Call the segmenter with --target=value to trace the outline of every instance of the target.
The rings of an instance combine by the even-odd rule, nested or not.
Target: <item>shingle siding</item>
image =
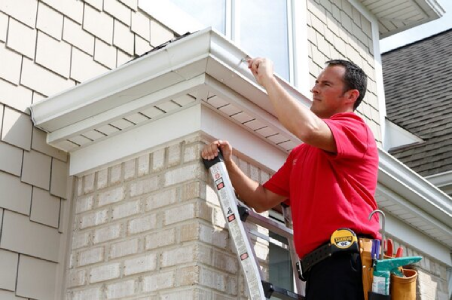
[[[376,88],[376,76],[374,64],[373,46],[371,22],[352,6],[349,1],[345,0],[339,1],[323,0],[321,1],[307,1],[308,17],[308,24],[309,60],[310,58],[309,70],[311,77],[311,86],[314,86],[314,81],[324,67],[327,60],[332,59],[347,59],[352,61],[362,68],[366,73],[368,77],[368,89],[362,104],[358,107],[357,111],[370,127],[378,143],[382,142],[380,125],[379,104]]]
[[[149,43],[150,36],[140,37],[135,48],[135,32],[131,31],[132,14],[140,16],[133,26],[142,26],[144,19],[148,18],[147,26],[135,30],[142,34],[149,32],[149,18],[137,9],[137,0],[106,2],[99,0],[84,1],[76,0],[26,0],[20,1],[6,0],[0,2],[0,214],[0,276],[2,284],[0,292],[0,299],[61,299],[55,293],[63,288],[55,285],[56,268],[63,266],[65,258],[59,254],[61,242],[67,221],[62,217],[68,217],[71,205],[66,199],[71,192],[68,188],[68,154],[46,144],[46,134],[32,125],[28,107],[34,102],[39,101],[116,67],[133,58],[136,47],[141,53],[152,48]],[[99,289],[84,293],[74,293],[74,298],[87,299],[91,296],[99,300]],[[77,284],[88,282],[88,272],[79,272]],[[110,295],[122,294],[120,286],[110,285],[108,289]],[[120,212],[118,206],[115,218],[126,218],[128,209],[134,211],[133,206]],[[115,41],[121,48],[113,45],[115,19],[122,32],[117,32]],[[79,247],[84,247],[94,236],[87,239],[77,239]],[[98,26],[101,19],[105,19],[104,26]],[[102,177],[99,177],[99,187],[103,186]],[[108,44],[101,44],[100,39],[106,40]],[[99,41],[96,48],[95,39]],[[125,24],[129,27],[121,28]]]

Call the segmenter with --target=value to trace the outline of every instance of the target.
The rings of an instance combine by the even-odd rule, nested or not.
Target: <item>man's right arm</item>
[[[226,141],[217,140],[208,145],[206,145],[202,151],[202,157],[206,159],[212,159],[218,155],[218,149],[221,149],[226,167],[228,171],[231,181],[236,192],[239,196],[241,200],[258,212],[262,212],[271,209],[287,199],[286,197],[276,194],[265,188],[262,185],[248,177],[235,163],[232,159],[232,148],[228,142]]]

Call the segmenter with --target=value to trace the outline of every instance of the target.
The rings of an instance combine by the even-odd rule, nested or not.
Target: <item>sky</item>
[[[452,28],[452,0],[437,0],[441,7],[446,11],[441,18],[413,28],[381,40],[380,43],[380,50],[382,53],[422,39],[435,34],[446,30]]]

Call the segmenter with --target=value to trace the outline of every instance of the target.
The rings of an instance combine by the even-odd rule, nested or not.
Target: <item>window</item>
[[[284,0],[241,0],[240,23],[240,39],[239,43],[243,49],[249,52],[251,56],[262,56],[271,58],[274,62],[275,72],[287,80],[289,80],[289,27],[287,11],[288,1]]]
[[[271,241],[269,247],[269,281],[276,286],[283,288],[290,291],[294,291],[294,283],[292,266],[291,262],[290,253],[288,249],[283,246],[288,245],[287,239],[272,232],[270,232],[270,237],[273,241],[277,241],[276,243]],[[281,244],[277,243],[280,242]]]
[[[244,50],[252,56],[259,56],[268,57],[274,61],[275,72],[287,81],[294,81],[291,77],[290,56],[292,24],[290,15],[292,0],[203,0],[199,1],[169,0],[175,5],[182,10],[195,19],[205,27],[210,26],[227,37],[231,39]]]
[[[195,18],[206,27],[210,26],[219,32],[225,34],[226,30],[226,0],[199,0],[195,1],[177,0],[171,0],[175,5],[187,13]]]

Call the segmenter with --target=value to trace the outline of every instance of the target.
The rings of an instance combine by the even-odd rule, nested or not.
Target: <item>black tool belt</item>
[[[296,264],[297,269],[299,276],[300,280],[306,281],[306,276],[313,266],[327,258],[337,253],[359,253],[359,249],[357,241],[357,237],[355,233],[351,230],[347,228],[342,228],[337,230],[333,233],[331,237],[330,242],[326,243],[309,253],[298,262]]]

